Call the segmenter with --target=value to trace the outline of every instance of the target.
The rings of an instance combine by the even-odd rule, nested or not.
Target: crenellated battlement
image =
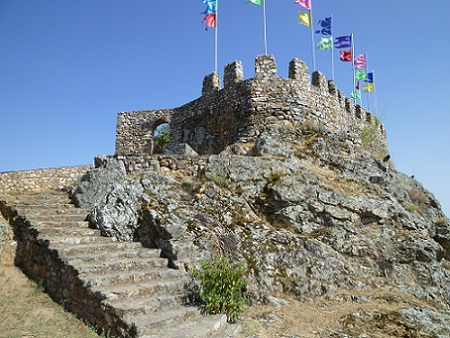
[[[259,136],[269,125],[280,125],[301,128],[307,123],[321,125],[330,132],[341,133],[357,145],[364,145],[367,150],[377,154],[388,154],[385,130],[380,121],[361,106],[356,105],[339,90],[335,82],[327,79],[321,72],[315,71],[310,75],[307,65],[299,59],[293,59],[289,64],[288,78],[278,77],[275,59],[272,55],[259,55],[255,61],[254,78],[244,79],[244,70],[241,61],[234,61],[224,66],[223,85],[222,89],[220,75],[214,72],[204,78],[202,89],[202,96],[180,107],[172,109],[141,111],[119,113],[117,124],[116,155],[153,154],[153,133],[160,123],[170,123],[170,141],[168,149],[175,149],[176,145],[187,144],[199,154],[219,153],[232,144],[251,145],[256,143]],[[370,143],[363,139],[370,128]]]

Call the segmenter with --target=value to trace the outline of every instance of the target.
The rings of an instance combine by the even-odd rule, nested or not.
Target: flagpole
[[[216,18],[215,37],[214,57],[214,70],[216,74],[218,71],[218,26],[219,8],[219,0],[216,0],[216,14],[215,12]]]
[[[367,92],[368,108],[369,113],[371,111],[370,102],[370,94],[371,93]],[[365,67],[366,73],[366,78],[367,80],[368,68],[368,53],[366,53],[366,69]]]
[[[377,99],[375,85],[375,71],[373,70],[372,72],[373,76],[372,74],[373,84],[373,88],[375,108],[375,112],[378,118],[379,118],[378,110],[377,105]]]
[[[264,53],[266,56],[267,52],[267,30],[266,13],[266,1],[264,0],[262,0],[263,6],[263,21],[264,39]]]
[[[317,70],[316,69],[315,62],[315,56],[314,47],[315,49],[314,43],[314,39],[313,20],[312,5],[311,3],[311,8],[309,12],[310,12],[310,21],[311,39],[312,53],[312,57],[313,71]]]
[[[334,43],[333,34],[331,34],[331,40],[332,44],[331,47],[331,57],[332,75],[332,79],[334,82]],[[333,15],[331,15],[331,27],[333,27],[333,19],[332,21]]]
[[[355,51],[354,36],[352,32],[351,37],[351,42],[352,46],[351,51],[352,54],[351,59],[353,75],[353,87],[352,91],[355,91],[356,87],[355,69],[354,64],[354,49]],[[356,98],[353,99],[355,105],[356,102]]]

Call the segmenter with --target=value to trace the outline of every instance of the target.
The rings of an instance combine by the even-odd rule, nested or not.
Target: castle
[[[154,132],[159,125],[166,123],[170,124],[170,140],[167,148],[170,154],[181,154],[179,145],[186,144],[198,154],[203,155],[219,153],[228,146],[235,144],[247,145],[250,149],[266,126],[274,124],[288,124],[293,127],[311,123],[323,126],[329,131],[337,133],[356,144],[363,145],[370,152],[378,157],[385,156],[388,152],[385,129],[380,121],[360,105],[356,105],[339,90],[334,81],[328,79],[318,71],[314,71],[311,78],[307,65],[298,59],[293,59],[289,64],[289,78],[282,78],[277,75],[277,67],[273,55],[258,55],[255,61],[255,76],[244,81],[243,67],[241,61],[234,61],[224,67],[223,88],[220,88],[220,74],[213,72],[204,78],[201,97],[178,108],[159,110],[148,110],[119,113],[116,130],[116,156],[141,156],[152,155],[154,151]]]

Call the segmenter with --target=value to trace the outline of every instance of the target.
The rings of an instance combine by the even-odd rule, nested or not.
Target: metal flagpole
[[[377,103],[377,99],[375,87],[375,72],[373,69],[372,73],[373,87],[374,98],[375,102],[375,112],[377,116],[378,117],[379,117],[378,112]]]
[[[370,94],[371,93],[367,92],[368,108],[369,113],[371,111],[370,102]],[[366,69],[365,67],[366,73],[366,78],[367,80],[368,68],[368,53],[366,53]]]
[[[314,72],[316,70],[315,63],[315,53],[314,48],[315,50],[314,41],[314,37],[313,22],[312,5],[311,3],[311,10],[309,11],[310,15],[310,23],[311,37],[312,55],[312,60],[313,68]]]
[[[331,44],[332,42],[331,49],[331,57],[332,75],[332,79],[334,82],[334,43],[333,34],[331,34]],[[331,30],[333,26],[333,19],[332,21],[333,16],[331,14]]]
[[[262,0],[263,6],[263,21],[264,39],[264,54],[267,54],[267,31],[266,14],[266,1],[264,0]]]
[[[352,32],[351,37],[351,46],[352,44],[351,51],[351,60],[353,75],[353,87],[352,92],[354,92],[356,88],[355,68],[354,65],[354,48],[355,50],[354,41],[354,36]],[[353,102],[354,100],[354,104],[356,103],[356,99],[354,97]]]
[[[215,37],[215,49],[214,53],[215,53],[214,57],[215,71],[217,74],[218,66],[218,26],[219,0],[216,0],[216,12],[215,14],[216,18]]]
[[[362,107],[363,103],[362,101],[361,86],[361,82],[359,85],[359,90],[358,88],[359,92],[359,102],[361,105]],[[364,55],[366,55],[365,53]],[[366,62],[367,63],[367,59]],[[367,64],[366,65],[367,68]]]

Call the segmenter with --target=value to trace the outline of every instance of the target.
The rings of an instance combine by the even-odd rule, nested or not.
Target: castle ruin
[[[244,81],[243,67],[241,61],[233,61],[224,67],[223,88],[220,87],[220,75],[214,72],[204,78],[201,97],[178,108],[159,110],[147,110],[118,113],[116,133],[116,156],[143,156],[152,155],[154,151],[154,132],[159,125],[167,122],[170,126],[170,140],[167,153],[179,154],[180,145],[186,144],[200,155],[215,154],[219,153],[227,147],[236,144],[246,145],[249,150],[267,125],[280,124],[296,127],[309,123],[322,126],[332,132],[339,133],[356,144],[362,145],[364,136],[370,128],[370,140],[363,146],[375,156],[385,156],[388,152],[385,129],[380,121],[360,105],[356,105],[339,90],[334,81],[328,79],[318,71],[314,71],[311,78],[307,65],[299,59],[293,59],[289,64],[289,78],[282,78],[277,75],[277,67],[273,55],[258,55],[255,61],[255,76]]]

